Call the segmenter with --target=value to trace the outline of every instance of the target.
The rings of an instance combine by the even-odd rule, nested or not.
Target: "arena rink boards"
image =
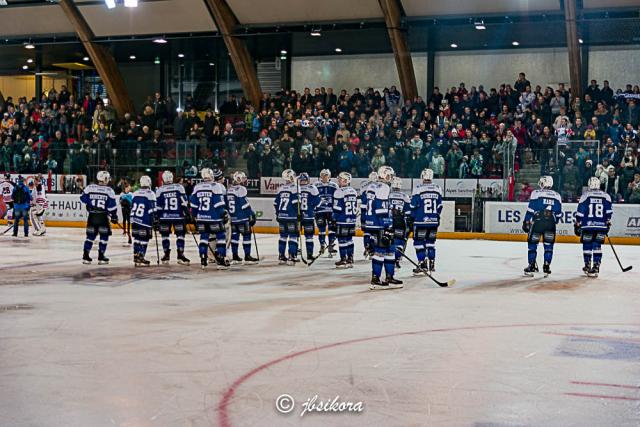
[[[332,260],[323,257],[311,267],[276,265],[277,235],[257,235],[262,263],[257,266],[235,266],[226,272],[175,265],[175,250],[171,266],[156,266],[155,243],[150,242],[147,258],[153,262],[150,268],[133,268],[131,248],[123,246],[123,236],[115,229],[108,252],[110,266],[85,266],[80,263],[84,233],[80,228],[50,228],[45,238],[16,239],[0,236],[0,410],[3,426],[535,426],[636,426],[640,424],[640,323],[638,266],[622,274],[608,245],[604,247],[604,262],[599,279],[583,277],[581,246],[574,244],[557,244],[550,278],[524,278],[521,273],[526,263],[525,243],[470,240],[438,240],[437,278],[458,280],[454,288],[440,289],[426,278],[412,278],[407,261],[396,276],[405,281],[404,290],[369,292],[370,264],[362,259],[362,239],[356,238],[356,263],[353,269],[335,271]],[[363,402],[361,413],[313,413],[300,417],[302,403],[316,395],[321,400]],[[633,264],[640,257],[640,246],[625,246],[617,249],[625,265]],[[292,413],[284,415],[276,410],[276,399],[286,393],[297,401]],[[187,257],[197,261],[193,239],[187,235]],[[415,256],[409,243],[408,255]]]

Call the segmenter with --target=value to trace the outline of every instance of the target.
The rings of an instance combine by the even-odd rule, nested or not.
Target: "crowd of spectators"
[[[502,177],[507,173],[517,173],[525,164],[556,177],[556,185],[566,201],[576,200],[589,176],[598,176],[607,192],[617,201],[640,201],[640,180],[638,160],[640,87],[630,85],[615,92],[605,80],[602,87],[593,79],[582,98],[574,97],[562,83],[555,88],[533,86],[521,72],[514,84],[503,84],[487,91],[482,85],[468,88],[464,83],[441,92],[437,87],[428,98],[405,99],[394,85],[381,91],[373,89],[334,92],[331,88],[284,90],[273,95],[265,93],[258,107],[232,96],[215,111],[198,112],[192,98],[188,96],[183,102],[184,112],[178,111],[175,101],[158,93],[148,98],[139,112],[117,117],[110,103],[87,94],[79,101],[63,86],[59,92],[51,90],[39,100],[7,99],[0,107],[0,169],[21,172],[55,172],[86,173],[88,164],[99,159],[101,167],[107,167],[110,162],[138,160],[150,165],[161,165],[165,158],[175,156],[175,141],[189,141],[198,163],[191,167],[218,167],[235,166],[239,157],[244,157],[249,177],[276,176],[287,168],[316,175],[326,167],[333,172],[348,171],[357,177],[364,177],[383,164],[392,166],[399,176],[418,177],[422,168],[431,167],[437,177],[458,178]]]

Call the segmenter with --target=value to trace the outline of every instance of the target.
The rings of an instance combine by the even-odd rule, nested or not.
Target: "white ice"
[[[437,278],[458,280],[452,289],[437,288],[428,278],[411,278],[406,260],[397,276],[405,281],[405,289],[369,292],[370,264],[362,259],[361,239],[356,239],[356,267],[350,270],[334,270],[333,260],[322,258],[311,267],[276,266],[277,236],[259,235],[260,266],[238,266],[226,271],[203,271],[197,266],[155,266],[155,244],[149,247],[150,268],[133,268],[130,247],[124,247],[121,234],[113,235],[109,248],[110,266],[81,265],[83,229],[50,229],[45,238],[16,239],[0,237],[0,425],[58,427],[163,426],[640,426],[640,266],[623,274],[607,246],[600,278],[584,278],[580,245],[557,244],[551,278],[523,278],[521,272],[526,263],[525,243],[440,240],[438,246]],[[320,400],[362,401],[362,413],[316,413],[300,416],[302,403],[316,394]],[[294,410],[286,416],[276,410],[276,397],[286,393],[296,399]],[[618,246],[623,263],[630,264],[640,259],[640,246]],[[187,256],[196,261],[195,243],[187,239]]]

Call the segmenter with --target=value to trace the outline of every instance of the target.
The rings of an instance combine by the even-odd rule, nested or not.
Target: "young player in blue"
[[[149,266],[150,262],[145,259],[148,243],[152,239],[154,230],[157,226],[156,205],[156,195],[151,189],[151,178],[143,175],[140,179],[140,189],[134,192],[132,201],[131,220],[132,234],[133,236],[134,266]]]
[[[256,222],[256,216],[249,203],[247,196],[248,195],[246,187],[247,183],[247,177],[244,172],[238,171],[232,175],[232,186],[227,190],[226,199],[227,210],[230,216],[231,222],[231,235],[232,263],[242,263],[243,259],[239,255],[239,249],[240,235],[243,240],[244,260],[244,264],[256,264],[259,260],[251,256],[251,248],[252,228]]]
[[[392,210],[392,219],[394,239],[393,244],[395,248],[395,267],[399,269],[400,265],[401,251],[404,252],[409,231],[411,229],[410,200],[409,196],[401,191],[402,185],[402,179],[398,177],[393,177],[391,184],[391,191],[389,196],[390,206]]]
[[[371,290],[402,288],[402,281],[394,279],[395,259],[393,244],[393,236],[391,210],[389,203],[390,183],[394,175],[393,169],[388,166],[381,166],[378,171],[378,182],[372,183],[367,187],[366,195],[367,195],[364,214],[363,223],[370,234],[371,244],[373,246]],[[384,282],[380,278],[384,267],[386,277]]]
[[[538,271],[536,260],[538,243],[542,240],[544,248],[544,260],[543,271],[546,277],[551,273],[550,266],[552,260],[556,231],[556,225],[562,215],[562,204],[560,195],[552,189],[553,185],[553,178],[550,176],[542,176],[539,181],[540,188],[532,192],[522,227],[523,231],[528,234],[528,260],[529,264],[524,270],[525,275],[533,277],[533,273]]]
[[[316,210],[316,224],[319,232],[320,254],[323,254],[327,249],[327,245],[326,234],[328,234],[328,242],[329,256],[333,256],[335,252],[335,230],[332,225],[332,213],[334,192],[338,189],[338,185],[331,180],[331,172],[327,168],[320,171],[320,179],[315,185],[318,190],[321,201],[321,203]]]
[[[97,180],[98,184],[90,184],[84,190],[80,198],[81,202],[85,205],[89,213],[87,221],[86,234],[86,238],[83,249],[83,264],[89,264],[93,261],[89,255],[95,239],[99,235],[100,239],[98,247],[98,264],[109,264],[109,259],[105,257],[109,236],[112,234],[109,222],[109,217],[114,225],[118,223],[116,198],[114,191],[108,185],[111,177],[107,171],[99,171],[97,174]]]
[[[312,260],[314,259],[314,243],[315,225],[314,221],[318,207],[321,203],[321,199],[319,195],[319,191],[315,185],[310,184],[310,179],[308,173],[302,173],[299,177],[298,176],[301,220],[301,226],[303,230],[305,238],[305,243],[307,255],[307,259]]]
[[[411,201],[411,215],[413,219],[413,233],[414,247],[420,267],[413,270],[413,275],[420,276],[435,271],[435,261],[436,253],[435,244],[440,220],[440,216],[443,208],[442,199],[442,191],[440,187],[432,182],[434,174],[432,169],[426,169],[421,172],[421,177],[422,183],[417,185],[412,192]]]
[[[177,262],[182,265],[190,265],[190,260],[184,256],[185,243],[186,225],[185,221],[189,211],[189,206],[185,190],[182,184],[174,183],[174,174],[168,170],[163,172],[162,177],[163,185],[156,189],[156,195],[159,224],[159,230],[162,240],[163,256],[161,260],[163,264],[169,264],[170,260],[170,237],[172,229],[176,236]]]
[[[576,235],[580,236],[583,247],[583,256],[585,264],[583,268],[584,273],[590,277],[598,277],[602,256],[601,245],[603,244],[611,226],[611,219],[613,212],[610,195],[600,189],[601,184],[599,178],[595,177],[591,177],[588,181],[588,190],[583,193],[579,201],[576,213],[574,226]]]
[[[367,181],[362,185],[360,190],[361,212],[361,229],[363,233],[364,254],[364,258],[367,259],[373,255],[373,248],[370,237],[370,233],[366,224],[363,219],[366,213],[368,200],[370,191],[369,188],[372,184],[377,184],[378,178],[377,172],[371,172],[368,177],[368,181]]]
[[[336,268],[353,268],[353,262],[354,248],[353,237],[355,233],[358,204],[358,198],[357,191],[351,187],[351,174],[347,172],[341,172],[338,176],[338,190],[334,193],[333,216],[336,223],[336,232],[339,246],[340,260],[335,263]]]
[[[299,204],[299,197],[295,173],[292,169],[287,169],[281,174],[286,183],[280,187],[274,201],[274,207],[277,220],[279,224],[279,264],[285,264],[294,265],[299,261],[297,257],[299,230],[298,224]],[[286,256],[287,243],[289,257]]]
[[[225,269],[229,267],[229,262],[226,258],[226,237],[224,224],[226,221],[227,214],[225,210],[225,189],[223,185],[214,181],[214,172],[208,168],[202,168],[201,173],[202,181],[195,186],[190,197],[190,204],[192,211],[192,215],[195,220],[197,229],[200,235],[199,252],[202,268],[205,269],[208,265],[208,259],[209,241],[211,234],[215,235],[216,241],[216,250],[214,256],[219,269]]]

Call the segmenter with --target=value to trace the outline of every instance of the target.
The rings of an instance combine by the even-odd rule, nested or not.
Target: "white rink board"
[[[485,202],[484,215],[484,231],[488,233],[509,234],[525,234],[522,230],[522,224],[527,208],[527,203],[513,202]],[[614,204],[611,230],[609,234],[612,237],[640,237],[640,205],[622,204]],[[574,235],[573,225],[575,212],[577,208],[577,203],[563,203],[562,208],[562,216],[557,228],[557,235]]]

